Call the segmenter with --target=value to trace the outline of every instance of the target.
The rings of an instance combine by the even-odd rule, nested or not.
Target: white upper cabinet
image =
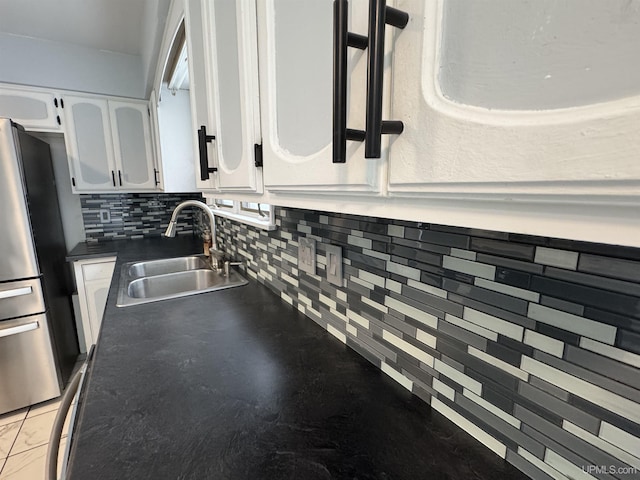
[[[115,159],[118,172],[118,186],[123,189],[128,190],[146,189],[153,190],[156,186],[156,177],[154,169],[152,143],[151,145],[150,115],[149,108],[146,102],[136,103],[109,100],[109,109],[112,131]]]
[[[214,171],[209,171],[216,168],[216,149],[214,143],[203,141],[203,151],[200,150],[199,136],[203,134],[209,136],[215,130],[216,124],[209,121],[211,117],[215,122],[215,117],[208,99],[207,82],[207,66],[205,58],[205,37],[203,21],[203,0],[184,0],[185,8],[184,17],[188,59],[190,104],[191,108],[191,119],[193,134],[194,157],[196,165],[196,185],[199,190],[211,191],[217,189],[217,178]],[[204,130],[200,129],[204,126]]]
[[[262,191],[262,172],[256,168],[261,164],[260,112],[259,101],[256,14],[256,2],[252,0],[240,0],[233,2],[226,0],[214,0],[203,4],[203,15],[205,38],[205,60],[207,80],[207,95],[210,107],[208,125],[212,126],[207,133],[215,137],[217,186],[220,191]]]
[[[62,130],[62,105],[60,96],[54,93],[43,91],[36,89],[23,89],[0,85],[0,117],[5,117],[10,118],[17,123],[23,126],[26,130],[35,131],[45,131],[56,132]]]
[[[264,186],[271,191],[364,192],[379,192],[384,177],[385,151],[381,159],[365,159],[363,142],[348,140],[344,163],[333,163],[333,96],[334,20],[332,0],[266,0],[258,2],[259,57],[264,168]],[[348,129],[365,130],[367,57],[366,50],[349,48],[347,52],[347,93],[346,97]],[[348,4],[348,31],[366,37],[368,28],[368,0],[351,0]]]
[[[116,172],[108,105],[107,100],[85,97],[65,96],[66,142],[67,152],[72,178],[72,184],[76,192],[87,192],[110,191],[116,188]]]
[[[640,11],[623,0],[604,2],[593,0],[549,1],[505,0],[478,2],[399,0],[396,7],[410,13],[409,25],[400,33],[394,32],[392,116],[404,121],[405,131],[391,143],[389,154],[389,192],[393,195],[457,198],[567,202],[618,202],[640,194],[640,66],[638,58]]]
[[[125,191],[154,190],[156,187],[148,108],[146,102],[113,100],[101,98],[65,95],[66,144],[74,192],[85,193],[120,190]]]

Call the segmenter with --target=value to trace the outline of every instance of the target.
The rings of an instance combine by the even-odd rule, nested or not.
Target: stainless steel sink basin
[[[209,269],[209,264],[206,258],[199,256],[187,256],[141,262],[132,263],[128,270],[128,275],[132,278],[139,278],[193,270],[204,269]]]
[[[211,269],[207,258],[203,256],[188,256],[142,262],[133,262],[122,265],[117,301],[117,306],[122,307],[170,299],[245,285],[249,283],[236,270],[230,270],[229,275]]]

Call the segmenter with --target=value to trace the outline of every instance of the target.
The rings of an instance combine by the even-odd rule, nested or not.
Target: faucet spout
[[[203,202],[195,200],[188,200],[177,205],[173,212],[170,222],[164,234],[167,237],[176,237],[177,217],[182,210],[187,207],[197,207],[203,210],[207,215],[209,219],[212,238],[212,248],[217,250],[216,233],[216,225],[215,218],[210,207]]]

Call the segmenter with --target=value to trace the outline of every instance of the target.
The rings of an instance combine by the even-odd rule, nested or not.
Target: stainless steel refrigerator
[[[8,119],[0,118],[0,414],[59,396],[70,374],[78,354],[77,336],[71,307],[70,270],[65,260],[66,250],[50,153],[48,144],[29,135],[20,127]]]

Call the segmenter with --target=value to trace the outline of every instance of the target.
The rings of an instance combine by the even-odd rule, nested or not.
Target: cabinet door
[[[194,159],[196,159],[196,185],[199,190],[215,190],[217,186],[217,177],[215,173],[209,175],[209,179],[201,180],[201,167],[199,163],[200,154],[198,136],[198,130],[204,125],[208,134],[216,130],[215,120],[215,116],[210,110],[207,93],[204,31],[203,26],[203,0],[185,0],[185,30],[187,43],[189,74],[189,83],[194,152]],[[216,149],[214,143],[206,143],[205,148],[208,156],[209,166],[213,167],[216,162]]]
[[[631,59],[638,55],[640,12],[629,10],[626,20],[619,16],[626,3],[620,0],[598,3],[573,0],[552,7],[539,8],[526,0],[503,0],[492,2],[431,2],[400,0],[397,7],[410,13],[409,26],[394,39],[392,117],[405,121],[405,131],[390,145],[389,192],[405,195],[487,198],[551,199],[555,202],[574,201],[582,196],[636,195],[640,194],[640,86],[640,71]]]
[[[260,144],[260,134],[256,10],[256,3],[252,0],[243,0],[232,2],[225,0],[216,0],[204,3],[205,51],[208,78],[207,85],[209,104],[213,107],[209,113],[216,116],[208,123],[218,125],[211,133],[216,136],[215,143],[217,155],[218,185],[220,191],[261,191],[261,173],[256,167],[256,146]]]
[[[6,88],[2,87],[0,90],[0,117],[5,117],[10,118],[24,127],[28,130],[37,131],[60,131],[62,128],[62,122],[60,110],[60,98],[52,93]]]
[[[370,192],[379,190],[384,159],[365,159],[363,142],[347,142],[347,163],[332,164],[333,19],[333,2],[329,0],[266,0],[258,2],[259,56],[265,188],[274,191],[315,191]],[[367,55],[365,51],[350,48],[348,54],[348,69],[349,73],[347,123],[349,128],[364,130],[365,122]],[[349,31],[367,36],[368,4],[367,0],[351,0],[349,4]]]
[[[109,108],[117,171],[116,178],[119,189],[128,190],[155,189],[154,160],[151,142],[150,119],[150,113],[146,103],[139,103],[115,101],[109,100]]]
[[[70,164],[70,171],[75,192],[113,191],[116,186],[116,176],[114,156],[110,125],[108,104],[107,100],[81,97],[65,96],[66,141],[67,153]]]

